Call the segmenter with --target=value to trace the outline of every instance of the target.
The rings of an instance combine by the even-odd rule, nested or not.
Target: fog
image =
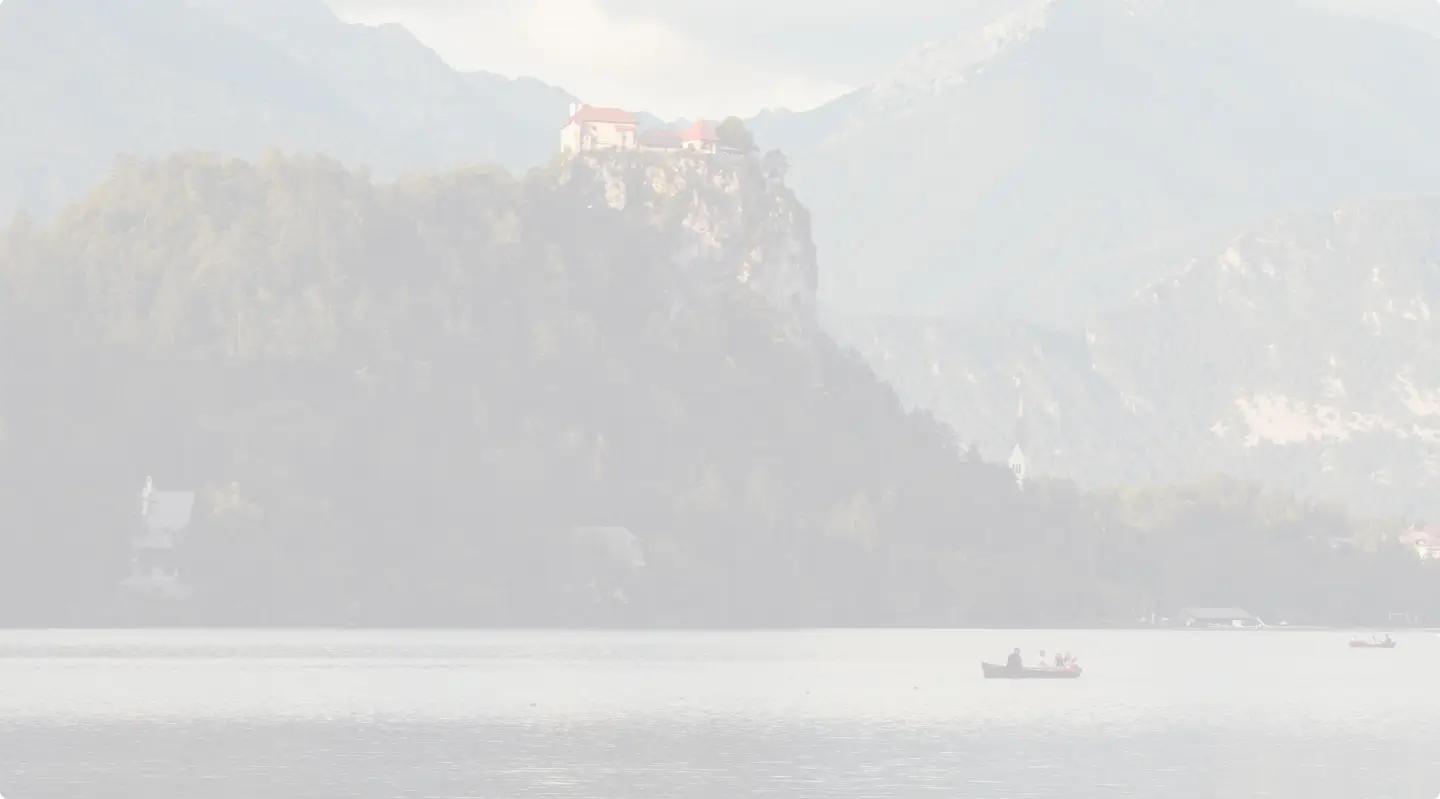
[[[7,796],[703,796],[1431,796],[1440,777],[1425,665],[1440,645],[1440,334],[1440,5],[1404,0],[1001,0],[881,4],[435,3],[203,0],[0,0],[0,685],[0,791]]]

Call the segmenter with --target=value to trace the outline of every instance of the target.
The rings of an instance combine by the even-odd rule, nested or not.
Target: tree
[[[731,116],[725,119],[717,126],[716,133],[721,146],[736,149],[746,153],[756,152],[758,148],[751,133],[740,118]]]

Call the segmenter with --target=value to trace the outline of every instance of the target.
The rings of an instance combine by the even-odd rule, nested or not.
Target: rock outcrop
[[[831,318],[826,325],[840,340],[855,345],[911,404],[930,407],[993,460],[1022,436],[1033,471],[1094,483],[1186,479],[1222,472],[1376,511],[1431,516],[1440,509],[1440,334],[1434,317],[1440,304],[1440,200],[1354,204],[1331,213],[1284,218],[1237,239],[1090,321],[1083,337],[1026,326]]]
[[[668,231],[672,239],[672,255],[677,270],[687,276],[691,289],[704,292],[724,284],[743,284],[756,292],[784,315],[789,336],[809,336],[815,331],[818,269],[808,213],[779,175],[767,170],[757,159],[742,156],[646,152],[601,152],[570,157],[559,165],[559,181],[593,197],[594,201]]]

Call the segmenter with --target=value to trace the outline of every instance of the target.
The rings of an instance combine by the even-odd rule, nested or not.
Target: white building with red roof
[[[561,130],[561,153],[572,154],[584,151],[615,149],[625,150],[636,149],[665,151],[682,149],[705,153],[715,153],[720,149],[719,140],[714,123],[699,119],[682,130],[658,129],[637,132],[638,120],[633,113],[617,108],[605,108],[586,105],[572,105],[571,112]]]
[[[633,149],[637,147],[637,120],[634,114],[619,108],[604,108],[587,105],[572,106],[571,113],[561,130],[561,152],[575,153],[585,150],[614,149]]]

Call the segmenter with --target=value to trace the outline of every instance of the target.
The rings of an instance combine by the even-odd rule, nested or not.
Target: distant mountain
[[[1440,36],[1440,4],[1432,0],[1300,0],[1303,4],[1314,8],[1365,19],[1399,24],[1435,36]]]
[[[1082,336],[1021,323],[967,323],[938,319],[849,316],[831,311],[822,320],[830,334],[865,357],[879,376],[889,382],[909,406],[929,409],[955,430],[958,442],[986,461],[1004,461],[1019,443],[1033,473],[1065,476],[1092,486],[1117,482],[1149,483],[1151,463],[1140,454],[1150,449],[1149,432],[1127,409],[1118,387],[1094,369],[1091,354]]]
[[[1020,439],[1036,472],[1072,477],[1084,483],[1182,479],[1223,472],[1381,512],[1440,515],[1440,214],[1440,199],[1354,204],[1329,214],[1291,216],[1258,228],[1091,320],[1084,337],[1015,326],[997,334],[998,326],[887,320],[827,319],[829,328],[859,351],[913,404],[927,406],[994,458]]]
[[[1170,455],[1173,463],[1185,463],[1186,453],[1204,453],[1232,472],[1310,488],[1313,493],[1354,499],[1372,506],[1440,514],[1440,318],[1440,200],[1353,204],[1330,214],[1289,218],[1264,227],[1142,294],[1122,309],[1097,319],[1089,333],[1096,368],[1132,399],[1138,417],[1149,426],[1186,432]]]
[[[388,175],[415,168],[447,168],[463,162],[490,161],[518,170],[543,163],[554,151],[555,132],[573,98],[564,91],[533,80],[457,71],[403,29],[343,23],[319,0],[8,0],[0,5],[0,102],[7,111],[0,120],[0,217],[21,207],[44,214],[98,180],[111,168],[117,155],[154,156],[180,150],[207,149],[250,158],[271,147],[321,151]]]
[[[888,75],[826,106],[805,113],[769,113],[751,121],[764,146],[783,146],[792,161],[791,181],[813,210],[823,267],[822,299],[844,313],[1012,319],[1071,329],[1242,228],[1284,213],[1321,210],[1364,199],[1423,194],[1440,184],[1440,41],[1423,31],[1425,17],[1358,13],[1355,0],[1311,0],[1346,10],[1278,0],[1016,0],[1008,14],[958,37],[920,48]]]

